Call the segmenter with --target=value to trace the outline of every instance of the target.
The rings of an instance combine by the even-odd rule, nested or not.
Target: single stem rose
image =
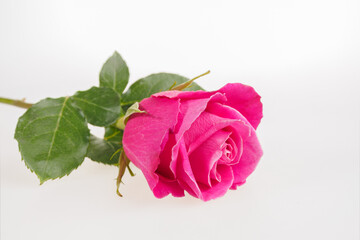
[[[0,97],[0,102],[2,103],[11,105],[16,106],[18,107],[27,109],[31,107],[34,104],[27,103],[26,104],[25,99],[20,100],[16,100],[7,98],[4,98]]]

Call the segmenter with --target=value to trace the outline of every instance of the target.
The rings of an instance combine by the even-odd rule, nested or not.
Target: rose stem
[[[17,100],[6,98],[4,98],[0,97],[0,103],[2,103],[12,105],[18,107],[27,109],[31,107],[33,105],[29,103],[26,103],[24,99],[22,100]]]

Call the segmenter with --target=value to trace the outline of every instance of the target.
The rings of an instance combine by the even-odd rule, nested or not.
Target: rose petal
[[[210,172],[210,180],[212,181],[212,185],[214,181],[216,182],[220,182],[221,180],[221,176],[217,171],[217,166],[219,162],[216,162],[212,168]]]
[[[163,176],[170,180],[176,179],[175,178],[174,172],[170,169],[170,165],[172,156],[172,149],[176,142],[175,134],[171,132],[171,133],[168,134],[168,138],[164,139],[166,141],[164,145],[163,149],[159,156],[160,160],[156,172],[158,175]]]
[[[179,154],[177,163],[176,174],[179,184],[191,195],[198,198],[202,199],[202,195],[199,187],[194,176],[192,171],[191,166],[186,150],[185,145],[183,140],[182,139],[180,145],[179,150]]]
[[[187,146],[189,154],[190,154],[207,139],[212,135],[219,130],[228,126],[235,122],[240,121],[236,119],[223,118],[209,112],[205,111],[195,120],[191,127],[184,135],[185,145]]]
[[[220,163],[224,163],[230,165],[232,165],[238,163],[238,157],[242,154],[239,154],[239,150],[242,151],[243,145],[242,140],[240,137],[239,139],[236,137],[236,143],[233,139],[233,137],[237,135],[235,134],[231,134],[228,139],[227,139],[224,147],[223,148],[223,154],[220,160],[219,159]]]
[[[207,105],[211,98],[204,98],[206,99],[183,100],[181,101],[180,110],[176,127],[175,128],[176,133],[175,136],[175,141],[171,150],[172,152],[170,160],[169,167],[175,175],[176,172],[178,155],[180,144],[180,142],[183,137],[185,131],[189,129],[191,125],[205,109]]]
[[[215,94],[219,92],[215,91],[211,92],[208,92],[200,90],[198,91],[170,91],[160,92],[153,95],[151,96],[156,97],[162,97],[178,99],[186,100],[193,99],[207,99],[214,95],[216,95],[215,100],[218,102],[224,103],[226,100],[226,98],[224,98],[224,94]]]
[[[146,111],[146,113],[140,113],[132,115],[127,123],[124,133],[123,140],[123,144],[124,150],[127,156],[134,165],[141,169],[145,176],[151,189],[153,190],[160,178],[154,173],[158,166],[159,162],[159,157],[163,141],[167,136],[169,129],[174,129],[176,124],[180,106],[179,100],[175,99],[159,98],[147,98],[140,102],[140,109]]]
[[[243,143],[243,151],[242,155],[238,164],[232,166],[233,168],[234,178],[234,182],[232,186],[231,185],[231,189],[236,189],[236,187],[241,185],[245,182],[247,178],[255,169],[263,153],[259,142],[254,129],[253,128],[251,134]]]
[[[215,112],[220,115],[240,120],[240,121],[232,123],[231,128],[233,128],[233,140],[238,133],[243,142],[242,143],[243,147],[241,157],[238,164],[233,165],[234,179],[234,183],[231,189],[236,189],[236,186],[239,186],[243,184],[248,176],[254,171],[260,159],[263,154],[260,144],[257,138],[255,130],[247,121],[242,114],[236,111],[231,107],[216,103],[210,103],[206,111]],[[240,142],[236,145],[240,147]]]
[[[214,115],[216,114],[218,116],[225,119],[228,119],[237,120],[232,122],[237,122],[236,127],[236,132],[238,132],[243,139],[245,139],[250,135],[253,128],[252,126],[244,116],[232,107],[217,103],[210,103],[206,111]]]
[[[162,198],[166,196],[171,193],[172,195],[176,197],[180,197],[184,196],[184,190],[179,184],[176,180],[169,180],[160,176],[159,182],[157,184],[152,190],[154,194],[157,198]]]
[[[190,128],[193,123],[201,114],[207,107],[210,102],[217,101],[224,101],[226,100],[223,94],[217,93],[209,96],[209,98],[201,99],[192,99],[190,98],[186,100],[181,99],[180,111],[176,128],[175,127],[176,137],[176,141],[177,141],[172,150],[172,160],[170,164],[170,168],[175,174],[176,172],[177,162],[176,164],[179,149],[180,141],[183,137],[184,133]],[[181,95],[181,91],[179,94]]]
[[[217,172],[221,175],[221,182],[214,184],[213,184],[211,188],[203,189],[201,187],[202,200],[206,201],[220,197],[224,195],[231,186],[232,186],[234,177],[233,174],[232,168],[229,166],[220,164],[217,168]]]
[[[231,83],[226,85],[222,88],[215,92],[220,92],[225,94],[227,99],[226,105],[229,105],[237,110],[249,121],[252,126],[256,129],[260,122],[263,116],[262,111],[262,104],[259,98],[261,98],[253,88],[249,86],[238,83]]]
[[[219,130],[212,135],[189,155],[189,159],[191,164],[192,170],[197,181],[210,187],[212,185],[210,177],[210,172],[216,162],[222,157],[223,153],[221,148],[230,135],[231,133],[221,130]]]

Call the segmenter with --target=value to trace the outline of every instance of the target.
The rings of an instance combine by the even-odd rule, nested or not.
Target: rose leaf
[[[20,151],[23,159],[30,170],[36,173],[39,178],[41,184],[47,180],[59,178],[69,174],[81,164],[85,157],[89,143],[89,131],[86,120],[82,113],[78,108],[74,107],[69,96],[55,99],[47,98],[35,104],[24,113],[19,119],[15,133],[15,138],[18,142]]]
[[[71,97],[77,107],[81,109],[89,123],[96,126],[107,126],[113,123],[120,117],[122,110],[121,110],[119,94],[110,88],[103,88],[93,87],[86,91],[78,91],[75,95]]]
[[[111,164],[109,165],[117,164],[119,160],[121,145],[117,143],[109,141],[109,140],[99,138],[91,134],[90,138],[90,142],[88,150],[86,156],[92,160],[98,162],[105,164]]]
[[[99,78],[100,80],[100,87],[106,87],[114,89],[114,90],[120,94],[123,92],[129,80],[129,70],[127,66],[125,61],[122,58],[119,53],[115,51],[113,55],[106,61],[101,70]]]
[[[105,131],[104,138],[106,140],[117,144],[122,145],[123,130],[121,130],[119,129],[114,126],[107,126],[109,127],[105,127]]]

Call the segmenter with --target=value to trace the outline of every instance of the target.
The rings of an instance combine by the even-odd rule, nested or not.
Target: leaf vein
[[[114,111],[111,109],[104,107],[88,101],[80,98],[74,97],[73,98],[77,100],[85,103],[91,105],[95,106],[106,111],[109,111],[113,113],[118,114],[118,112]]]
[[[48,118],[56,117],[59,115],[47,115],[49,116],[45,116],[43,117],[37,118],[31,121],[22,128],[22,131],[26,131],[24,130],[30,125],[39,120],[42,120]]]
[[[44,167],[44,173],[46,173],[47,168],[50,156],[51,156],[52,149],[56,138],[57,133],[63,113],[64,109],[69,98],[67,96],[64,100],[62,107],[59,113],[58,118],[54,132],[54,134],[53,134],[49,149],[46,160],[46,163]]]

